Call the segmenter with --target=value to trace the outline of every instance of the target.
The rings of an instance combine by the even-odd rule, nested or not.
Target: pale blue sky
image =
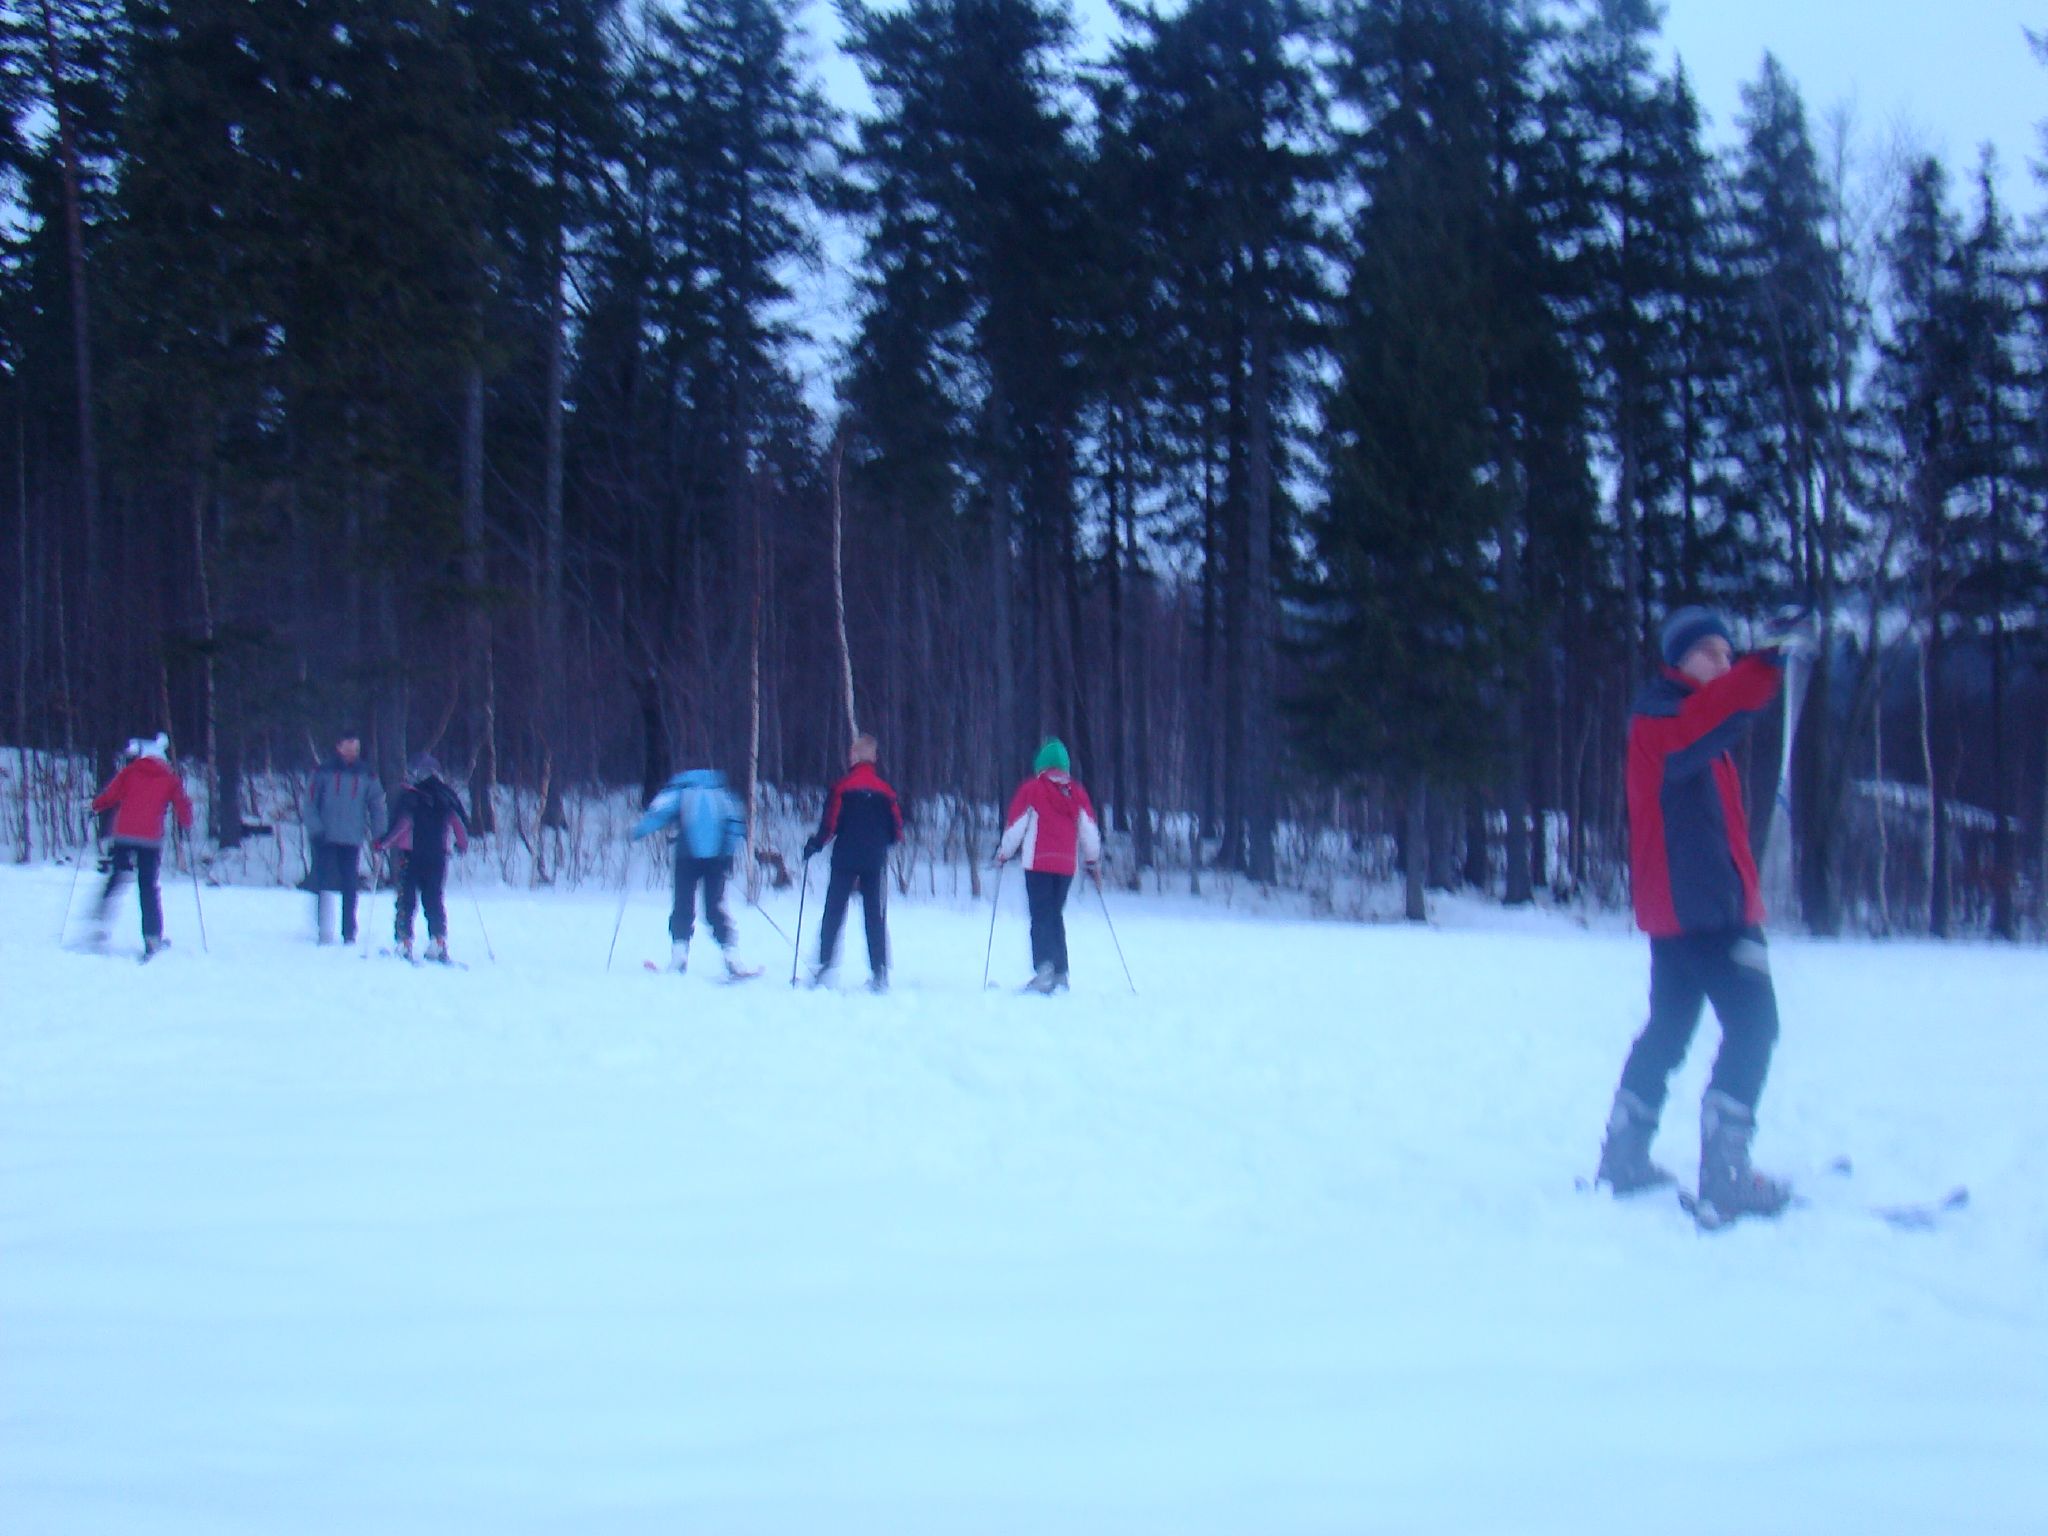
[[[1684,61],[1695,91],[1712,120],[1709,135],[1718,143],[1734,139],[1740,86],[1756,77],[1765,51],[1774,53],[1799,86],[1817,131],[1836,105],[1851,104],[1857,136],[1873,151],[1903,138],[1907,148],[1939,154],[1959,182],[1974,168],[1980,143],[1992,142],[2002,162],[2004,193],[2017,207],[2038,208],[2042,199],[2027,166],[2041,155],[2035,124],[2048,117],[2048,70],[2034,61],[2022,28],[2048,31],[2048,0],[1666,0],[1665,39]]]
[[[2048,71],[2035,62],[2024,41],[2023,26],[2048,32],[2048,0],[1666,0],[1666,45],[1684,59],[1716,143],[1733,141],[1741,84],[1756,78],[1765,51],[1774,52],[1801,88],[1817,133],[1836,106],[1852,106],[1857,140],[1871,154],[1895,144],[1941,155],[1959,181],[1974,166],[1980,143],[1994,143],[2003,162],[2005,195],[2019,207],[2036,208],[2043,200],[2027,168],[2041,153],[2035,125],[2048,117]],[[1075,0],[1076,14],[1097,51],[1112,22],[1108,0]],[[850,63],[826,53],[827,72],[834,94],[850,104],[864,97]],[[813,24],[822,38],[837,38],[837,24],[821,0],[812,7]]]

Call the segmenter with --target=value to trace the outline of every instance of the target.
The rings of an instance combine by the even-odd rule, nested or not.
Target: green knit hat
[[[1068,750],[1058,737],[1048,737],[1038,752],[1033,763],[1034,772],[1043,772],[1049,769],[1057,769],[1063,772],[1069,771],[1071,766]]]

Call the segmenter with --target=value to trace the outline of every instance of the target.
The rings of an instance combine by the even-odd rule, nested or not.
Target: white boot
[[[668,967],[669,971],[676,974],[686,974],[690,949],[686,942],[672,941],[670,961]]]

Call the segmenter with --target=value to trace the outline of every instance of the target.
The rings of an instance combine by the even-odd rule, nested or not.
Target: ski
[[[1931,1231],[1941,1225],[1943,1217],[1968,1208],[1971,1199],[1967,1187],[1958,1185],[1933,1200],[1870,1204],[1854,1208],[1899,1231]],[[1679,1206],[1698,1223],[1702,1231],[1716,1231],[1745,1218],[1742,1214],[1727,1219],[1711,1215],[1704,1217],[1696,1193],[1682,1186],[1676,1191]],[[1774,1220],[1793,1209],[1828,1209],[1828,1204],[1819,1204],[1796,1194],[1780,1212],[1752,1213]]]
[[[764,973],[761,967],[742,967],[736,970],[729,969],[717,979],[719,984],[734,985],[760,977]],[[659,964],[651,959],[643,960],[643,968],[648,972],[659,975],[670,973],[670,968]],[[687,973],[678,971],[673,973],[680,976]]]
[[[440,959],[424,955],[411,955],[394,947],[382,947],[375,951],[376,957],[403,961],[416,969],[435,966],[466,971],[470,968],[467,963],[452,958]],[[370,959],[370,952],[365,951],[363,958]]]

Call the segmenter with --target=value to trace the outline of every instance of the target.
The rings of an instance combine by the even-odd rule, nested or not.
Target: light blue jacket
[[[729,858],[745,841],[744,811],[737,799],[727,788],[723,775],[714,769],[694,769],[675,775],[653,800],[632,831],[635,840],[674,826],[679,831],[678,853],[700,859]]]

